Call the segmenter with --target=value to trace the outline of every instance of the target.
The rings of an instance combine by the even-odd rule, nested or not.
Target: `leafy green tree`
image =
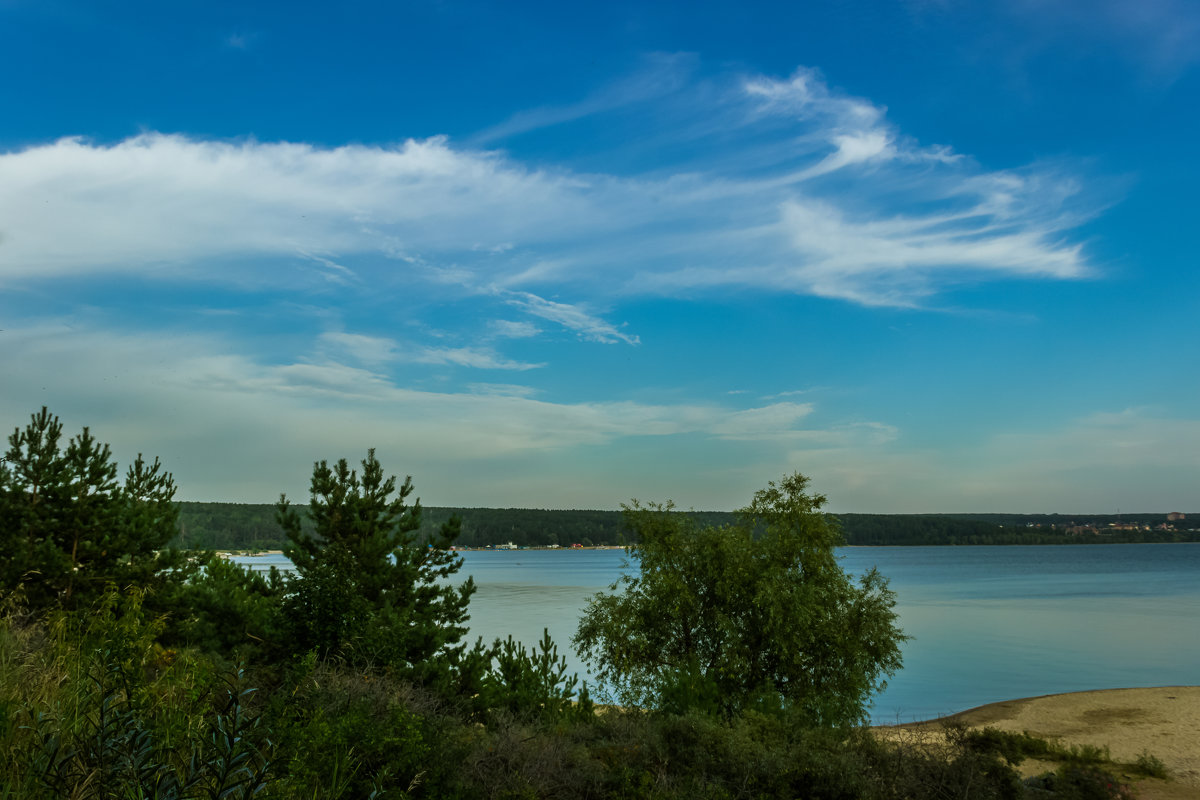
[[[476,587],[470,578],[457,587],[448,582],[461,566],[461,559],[449,549],[461,530],[458,518],[453,516],[438,531],[421,536],[421,503],[406,503],[414,488],[409,477],[397,488],[395,476],[386,478],[372,448],[363,462],[361,476],[342,459],[331,468],[325,460],[314,464],[308,513],[314,525],[311,534],[302,527],[300,516],[281,495],[277,517],[290,542],[285,552],[298,573],[288,584],[283,609],[294,652],[341,657],[352,663],[386,666],[421,680],[431,680],[462,653],[468,602]]]
[[[701,527],[669,505],[625,506],[626,524],[636,538],[626,551],[641,567],[589,601],[573,642],[604,688],[621,703],[673,710],[697,709],[731,715],[750,708],[787,709],[815,725],[834,726],[862,720],[869,699],[901,665],[903,635],[896,625],[893,592],[873,568],[855,583],[839,564],[834,548],[843,542],[837,525],[819,510],[827,498],[806,493],[808,478],[796,473],[756,493],[750,506],[739,511],[737,524],[721,527]]]
[[[9,447],[0,463],[0,548],[6,557],[0,561],[0,589],[22,589],[25,602],[34,609],[53,607],[80,608],[99,598],[108,584],[152,589],[177,576],[178,557],[160,552],[177,533],[174,480],[157,459],[150,465],[139,454],[120,483],[109,445],[99,443],[86,427],[62,446],[62,423],[43,406],[24,429],[17,428],[9,438]]]

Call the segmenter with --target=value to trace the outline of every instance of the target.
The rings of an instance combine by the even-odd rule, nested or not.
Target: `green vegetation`
[[[900,645],[904,638],[895,624],[894,597],[883,578],[872,568],[857,585],[840,567],[834,548],[843,542],[837,525],[819,511],[826,498],[806,493],[807,478],[796,473],[758,492],[733,526],[703,527],[661,505],[627,507],[625,516],[636,541],[627,550],[641,569],[620,579],[618,593],[596,595],[585,611],[573,643],[603,684],[613,687],[618,703],[682,712],[694,708],[730,716],[749,709],[784,710],[817,726],[842,726],[863,721],[867,700],[901,664]]]
[[[1056,764],[1058,769],[1024,781],[1024,788],[1035,796],[1046,796],[1064,798],[1126,798],[1132,796],[1114,773],[1129,771],[1151,778],[1169,779],[1169,773],[1162,761],[1145,751],[1131,764],[1121,764],[1113,761],[1107,748],[1063,744],[1031,735],[1027,732],[1016,733],[989,727],[973,730],[958,726],[948,726],[946,733],[952,747],[964,749],[988,757],[998,757],[1010,765],[1018,765],[1027,759]]]
[[[1137,758],[1133,765],[1136,770],[1145,776],[1162,779],[1168,779],[1170,775],[1169,771],[1164,763],[1157,757],[1144,750]]]
[[[418,685],[332,660],[305,659],[276,667],[239,669],[197,652],[171,652],[153,644],[155,623],[125,599],[123,614],[104,612],[34,621],[8,615],[0,619],[0,798],[27,800],[139,798],[348,798],[662,798],[808,798],[830,800],[945,797],[966,798],[1113,798],[1128,796],[1104,765],[1069,765],[1025,785],[1000,754],[954,742],[934,749],[915,743],[884,743],[866,731],[810,728],[792,717],[752,711],[726,719],[694,711],[682,714],[611,711],[584,717],[549,717],[500,709],[480,717]]]
[[[421,522],[420,503],[406,504],[414,488],[409,478],[397,489],[395,477],[386,477],[372,449],[362,464],[361,478],[343,458],[332,468],[323,460],[313,467],[308,514],[314,530],[306,531],[299,515],[281,495],[277,517],[289,540],[285,553],[295,566],[297,576],[289,581],[281,603],[287,646],[292,656],[311,652],[323,659],[335,656],[351,664],[385,666],[399,675],[429,677],[429,670],[458,663],[465,648],[458,642],[466,632],[467,607],[475,586],[470,578],[458,588],[444,582],[460,568],[461,560],[449,550],[460,530],[457,517],[444,523],[436,534],[418,538]]]
[[[25,603],[33,610],[85,608],[103,594],[109,582],[165,590],[166,584],[179,580],[182,563],[177,554],[161,552],[176,535],[177,507],[172,503],[175,489],[171,475],[165,472],[157,459],[148,465],[139,454],[121,482],[108,445],[98,443],[87,428],[63,445],[61,422],[44,408],[23,428],[16,429],[9,438],[9,447],[0,464],[0,564],[0,585],[20,588]]]
[[[952,735],[959,737],[967,748],[980,752],[997,754],[1012,764],[1019,764],[1027,758],[1048,761],[1062,762],[1073,765],[1092,765],[1113,763],[1108,749],[1089,745],[1063,745],[1057,742],[1034,736],[1027,732],[1015,733],[990,727],[974,730],[951,727]]]
[[[1069,517],[1053,515],[957,515],[835,514],[847,544],[857,546],[1087,544],[1200,541],[1200,532],[1185,527],[1195,527],[1200,514],[1189,514],[1186,520],[1174,522],[1171,530],[1124,530],[1109,528],[1110,524],[1160,525],[1166,515],[1080,515]],[[622,512],[593,510],[499,509],[424,507],[421,534],[434,534],[449,518],[458,517],[462,525],[457,544],[468,547],[486,547],[511,541],[522,547],[621,545],[628,539]],[[180,535],[173,541],[180,548],[232,550],[261,550],[282,549],[288,541],[276,522],[274,505],[180,502]],[[698,527],[720,527],[738,522],[734,512],[677,512],[693,520]]]
[[[547,798],[1015,798],[1026,792],[1005,756],[1013,743],[975,745],[964,736],[937,751],[885,742],[856,726],[865,698],[900,664],[891,595],[878,575],[853,586],[831,557],[839,535],[798,474],[757,494],[734,527],[717,527],[655,507],[628,510],[646,578],[627,587],[678,605],[659,619],[648,604],[620,631],[613,615],[630,596],[601,598],[579,634],[614,684],[647,706],[596,710],[547,634],[532,650],[516,641],[462,643],[472,583],[453,583],[461,560],[449,549],[461,530],[451,517],[428,529],[410,482],[397,486],[370,452],[357,471],[344,462],[315,464],[307,520],[283,499],[276,510],[297,575],[256,574],[194,550],[188,560],[160,549],[174,532],[173,480],[160,466],[137,461],[120,485],[108,451],[85,432],[60,448],[61,424],[44,410],[13,435],[0,476],[0,527],[5,555],[0,586],[0,800],[138,799]],[[1073,765],[1043,797],[1118,797],[1122,788],[1089,765]],[[614,650],[622,630],[638,643],[658,642],[671,657],[651,666]],[[680,624],[694,618],[697,625],[680,641],[660,623]]]

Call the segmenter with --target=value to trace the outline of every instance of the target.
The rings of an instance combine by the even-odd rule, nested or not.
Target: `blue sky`
[[[769,480],[799,469],[843,512],[1200,510],[1200,290],[1196,188],[1200,173],[1200,6],[1174,0],[570,4],[459,2],[233,3],[0,0],[0,417],[11,429],[46,404],[74,431],[86,424],[125,461],[138,451],[163,457],[185,499],[269,502],[282,491],[303,500],[314,459],[362,456],[372,445],[389,471],[412,475],[425,504],[613,508],[632,497],[706,509],[737,508]]]

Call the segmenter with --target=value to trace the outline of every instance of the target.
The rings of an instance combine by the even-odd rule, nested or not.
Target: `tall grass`
[[[935,749],[915,741],[885,742],[861,729],[813,730],[785,713],[751,712],[729,719],[694,712],[683,714],[580,710],[558,688],[559,661],[548,643],[531,652],[510,644],[503,669],[485,689],[490,708],[481,715],[478,696],[456,700],[377,671],[312,657],[248,672],[203,653],[165,649],[155,642],[161,623],[145,614],[139,595],[111,592],[88,613],[35,619],[10,607],[0,622],[0,800],[201,800],[338,800],[419,798],[556,799],[611,798],[659,800],[793,798],[824,800],[923,798],[1006,800],[1024,797],[1117,798],[1125,791],[1095,760],[1104,753],[1066,749],[1027,735],[963,731]],[[1071,762],[1036,786],[1021,782],[1012,766],[1024,757],[1057,756]],[[543,666],[549,688],[521,672]]]
[[[246,711],[250,695],[240,670],[219,678],[214,670],[196,669],[198,662],[178,658],[154,644],[159,624],[143,615],[140,595],[109,592],[88,614],[57,614],[40,621],[11,611],[0,620],[0,747],[7,768],[0,775],[0,798],[41,798],[179,800],[194,798],[241,800],[258,795],[268,783],[268,746],[257,718]]]

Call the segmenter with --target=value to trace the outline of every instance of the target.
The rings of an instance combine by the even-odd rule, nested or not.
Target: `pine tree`
[[[410,477],[397,489],[395,476],[386,478],[373,449],[361,463],[361,476],[342,459],[331,468],[325,460],[314,464],[308,513],[315,527],[311,534],[302,528],[300,515],[281,495],[277,517],[291,544],[284,550],[298,573],[289,583],[282,609],[291,634],[290,646],[296,654],[314,651],[322,657],[335,656],[354,663],[386,666],[420,680],[430,680],[462,654],[468,604],[475,587],[470,578],[456,588],[448,580],[461,567],[461,559],[449,548],[460,533],[461,521],[453,516],[436,532],[420,538],[421,510],[419,500],[407,504],[413,489]]]
[[[87,427],[62,446],[62,423],[43,406],[24,429],[17,428],[9,438],[9,447],[0,466],[0,547],[6,557],[0,562],[0,589],[21,590],[24,602],[32,609],[84,607],[100,596],[108,585],[153,589],[176,577],[174,557],[160,553],[177,533],[177,509],[174,503],[175,483],[157,459],[148,465],[140,453],[120,483],[109,445],[98,442]]]

